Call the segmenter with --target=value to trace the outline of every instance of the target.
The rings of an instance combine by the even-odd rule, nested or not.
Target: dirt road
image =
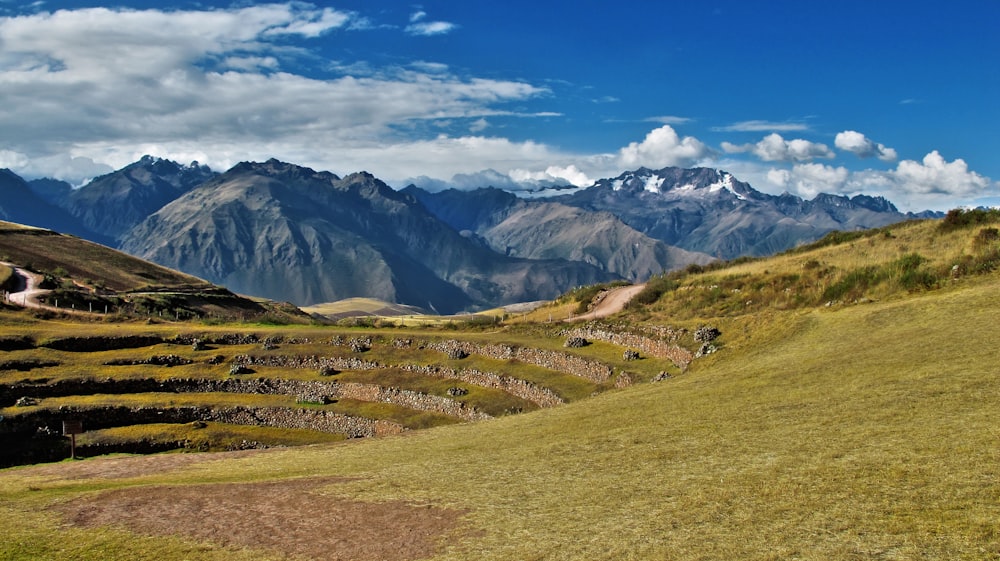
[[[605,317],[621,311],[632,298],[645,287],[645,284],[640,284],[612,289],[593,310],[585,314],[572,317],[565,321],[588,320]]]
[[[14,269],[14,278],[16,279],[14,289],[7,294],[7,301],[14,305],[19,305],[25,307],[40,308],[45,307],[39,303],[37,297],[50,291],[38,288],[38,286],[43,280],[43,276],[8,263],[0,263],[0,265],[5,265]]]

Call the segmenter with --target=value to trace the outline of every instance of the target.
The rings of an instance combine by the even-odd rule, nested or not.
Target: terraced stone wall
[[[62,421],[68,418],[80,419],[87,430],[93,430],[138,424],[161,423],[186,423],[200,421],[285,428],[301,428],[346,435],[350,438],[370,437],[401,433],[406,430],[402,425],[389,421],[350,416],[322,410],[273,407],[213,407],[187,406],[163,408],[151,407],[100,406],[96,407],[63,407],[57,410],[41,410],[6,419],[2,427],[3,433],[36,433],[40,427],[51,432],[61,431]]]
[[[650,356],[670,360],[674,365],[683,370],[689,366],[694,357],[692,353],[675,343],[648,337],[633,333],[621,331],[614,331],[604,328],[589,326],[566,331],[564,335],[572,337],[581,337],[592,340],[598,340],[625,347],[636,349]]]

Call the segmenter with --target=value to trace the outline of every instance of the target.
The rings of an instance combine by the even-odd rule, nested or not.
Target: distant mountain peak
[[[612,179],[603,179],[596,182],[592,188],[610,189],[614,193],[649,196],[645,194],[679,197],[706,197],[719,196],[740,200],[756,199],[760,194],[748,184],[737,179],[729,172],[708,168],[685,168],[669,167],[658,170],[641,167],[632,171],[627,171]]]
[[[287,179],[319,179],[325,181],[334,181],[339,180],[338,176],[328,171],[317,172],[311,168],[295,164],[284,162],[275,158],[271,158],[264,162],[243,161],[239,163],[229,170],[226,174],[243,172]]]

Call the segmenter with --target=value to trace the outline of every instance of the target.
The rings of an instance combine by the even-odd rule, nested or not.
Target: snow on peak
[[[661,193],[661,188],[666,178],[656,175],[650,175],[645,178],[644,190],[653,193]]]
[[[735,190],[733,182],[733,175],[724,172],[719,175],[721,175],[721,179],[715,183],[709,185],[709,191],[713,193],[722,190],[727,190],[741,200],[746,200],[746,197]]]

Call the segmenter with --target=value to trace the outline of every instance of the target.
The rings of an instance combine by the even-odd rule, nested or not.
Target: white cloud
[[[320,36],[331,30],[345,26],[352,18],[352,14],[338,11],[330,8],[325,8],[320,12],[310,9],[302,10],[300,17],[296,17],[286,25],[269,29],[264,34],[271,35],[296,34],[311,38]],[[297,6],[292,3],[293,9]]]
[[[660,168],[670,166],[687,166],[692,165],[711,155],[711,150],[699,140],[689,136],[681,138],[671,126],[665,125],[649,132],[642,142],[633,142],[619,151],[618,160],[623,167],[630,168],[641,166],[653,168]]]
[[[852,153],[861,158],[865,158],[876,157],[882,161],[891,162],[896,160],[898,156],[895,150],[880,143],[876,143],[868,138],[863,134],[852,130],[847,130],[837,134],[835,138],[835,146],[839,149]]]
[[[767,172],[767,179],[772,185],[788,191],[810,200],[820,193],[839,193],[843,192],[851,173],[844,167],[837,167],[816,163],[795,164],[790,170],[784,169],[772,169]]]
[[[882,195],[904,210],[946,210],[954,205],[956,199],[972,200],[996,194],[999,186],[968,168],[967,163],[960,158],[948,163],[937,151],[932,151],[919,162],[911,160],[903,160],[892,170],[865,170],[852,172],[844,168],[815,163],[796,164],[790,169],[772,168],[763,173],[749,169],[743,174],[765,180],[760,185],[765,192],[768,185],[809,199],[820,193]]]
[[[421,10],[413,13],[410,17],[410,24],[404,29],[407,33],[417,36],[429,36],[446,34],[452,31],[458,27],[456,24],[442,21],[426,21],[427,13]]]
[[[26,155],[15,151],[0,150],[0,168],[8,168],[27,178],[46,177],[66,181],[76,186],[82,185],[89,179],[112,172],[114,168],[106,164],[98,163],[87,157],[77,157],[67,154],[58,154],[46,157],[30,158]]]
[[[970,170],[963,158],[948,162],[935,150],[926,155],[921,163],[911,160],[902,160],[891,176],[900,191],[920,195],[929,195],[967,196],[980,194],[990,186],[990,180]]]
[[[728,142],[723,142],[721,146],[726,153],[738,153],[751,152],[763,161],[802,162],[810,161],[816,158],[832,158],[836,155],[825,144],[817,143],[802,139],[785,140],[782,136],[776,133],[772,133],[755,144],[736,145]]]
[[[489,122],[485,118],[481,118],[472,122],[469,127],[470,132],[477,133],[482,131],[489,127]]]
[[[290,55],[298,61],[304,49],[290,49],[282,36],[310,37],[333,30],[350,28],[353,15],[298,2],[204,11],[116,10],[101,8],[60,11],[0,19],[0,79],[6,111],[0,111],[0,144],[25,156],[14,160],[16,173],[53,175],[36,162],[67,154],[120,168],[146,153],[177,159],[177,154],[203,153],[199,160],[219,169],[248,158],[281,156],[343,172],[340,151],[377,146],[404,144],[398,132],[425,122],[466,119],[480,127],[490,115],[515,115],[502,105],[545,95],[549,90],[523,82],[458,77],[444,65],[424,61],[407,68],[382,69],[357,77],[318,79],[283,71]],[[359,170],[385,158],[374,157],[358,164]],[[60,174],[73,167],[58,166]],[[548,111],[527,116],[554,115]],[[75,183],[86,176],[65,179]]]
[[[457,25],[449,22],[437,21],[432,22],[420,22],[406,26],[406,31],[412,35],[421,36],[430,36],[447,34],[456,28]]]
[[[717,127],[712,130],[724,132],[765,132],[769,131],[786,132],[805,131],[809,129],[808,124],[793,122],[775,122],[760,120],[748,120],[721,127]]]
[[[544,172],[533,172],[517,169],[510,172],[511,178],[520,183],[532,182],[541,185],[561,185],[570,184],[579,187],[584,187],[592,185],[595,181],[583,172],[575,165],[569,165],[567,166],[549,166]]]
[[[657,123],[667,125],[677,125],[689,123],[692,119],[684,117],[666,115],[662,116],[656,116],[643,119],[644,122]]]

